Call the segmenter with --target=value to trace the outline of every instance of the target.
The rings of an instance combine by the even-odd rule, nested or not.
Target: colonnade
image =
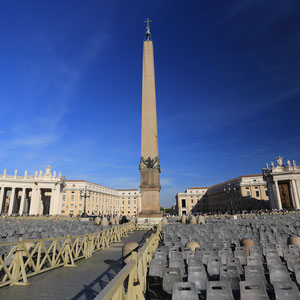
[[[51,167],[47,165],[44,175],[41,169],[38,174],[37,170],[33,176],[29,176],[27,170],[24,172],[24,176],[18,176],[18,171],[14,170],[14,175],[8,175],[6,168],[2,174],[0,174],[0,214],[5,214],[9,215],[16,214],[21,215],[25,214],[34,215],[55,215],[61,213],[61,204],[62,190],[64,186],[65,177],[60,174],[57,176],[55,171],[51,174]]]
[[[25,214],[34,215],[49,215],[60,214],[60,203],[61,193],[59,188],[55,186],[54,188],[44,188],[36,186],[31,187],[19,186],[6,186],[2,185],[0,192],[0,214],[6,214],[8,215],[17,214],[21,215]],[[45,194],[51,194],[48,196]]]

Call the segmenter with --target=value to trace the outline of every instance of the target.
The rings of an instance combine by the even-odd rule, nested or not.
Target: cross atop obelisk
[[[154,66],[153,43],[150,39],[150,29],[149,22],[151,22],[148,17],[147,22],[146,39],[143,45],[143,70],[142,93],[142,124],[141,147],[141,156],[139,168],[141,173],[141,189],[142,209],[139,215],[139,220],[147,219],[156,222],[161,219],[159,194],[161,189],[160,182],[160,162],[158,154],[157,120],[156,105],[155,77]]]
[[[146,30],[146,36],[147,40],[150,40],[150,35],[151,37],[150,31],[150,27],[149,23],[153,21],[149,20],[149,19],[148,17],[146,21],[143,22],[147,23]]]

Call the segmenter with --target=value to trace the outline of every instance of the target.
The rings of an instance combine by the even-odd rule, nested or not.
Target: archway
[[[4,197],[2,206],[2,210],[1,210],[3,214],[8,214],[9,207],[11,199],[12,191],[12,189],[10,188],[5,188],[4,193]]]
[[[44,215],[48,215],[50,214],[50,210],[51,194],[51,189],[41,189],[41,193],[42,209],[42,214]]]
[[[13,214],[17,214],[19,213],[20,205],[21,201],[22,189],[18,188],[16,188],[15,192],[15,196],[13,209],[12,212]]]
[[[294,209],[294,206],[292,200],[291,194],[290,181],[279,181],[278,184],[280,196],[280,198],[283,210],[284,209]]]
[[[28,216],[30,212],[31,199],[32,197],[32,189],[27,189],[25,199],[25,212]]]

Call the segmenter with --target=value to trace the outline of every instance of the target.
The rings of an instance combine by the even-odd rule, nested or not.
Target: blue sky
[[[69,179],[82,179],[116,188],[138,188],[140,177],[139,173],[142,78],[142,48],[145,30],[144,20],[148,17],[152,19],[151,31],[154,44],[157,99],[159,149],[162,169],[161,178],[161,204],[167,207],[174,203],[176,193],[192,186],[209,186],[245,174],[261,173],[262,168],[279,154],[300,164],[300,136],[299,132],[300,86],[300,6],[299,0],[177,1],[172,0],[148,1],[86,1],[72,0],[33,1],[0,1],[0,91],[1,113],[0,142],[0,169],[7,168],[10,175],[17,168],[22,174],[26,169],[32,174],[49,164]]]

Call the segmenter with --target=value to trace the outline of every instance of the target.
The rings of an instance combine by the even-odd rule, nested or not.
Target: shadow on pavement
[[[123,267],[124,263],[123,262],[123,258],[118,259],[120,260],[105,260],[104,262],[109,265],[108,269],[88,285],[84,285],[84,289],[78,293],[78,294],[71,298],[71,300],[75,300],[84,299],[89,300],[93,299],[98,295],[100,291],[104,289],[105,287],[115,276]]]

